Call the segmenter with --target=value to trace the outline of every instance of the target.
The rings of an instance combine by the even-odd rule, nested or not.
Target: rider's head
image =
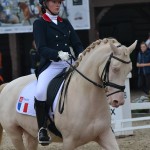
[[[62,1],[65,1],[63,0],[39,0],[39,2],[42,6],[42,12],[45,13],[47,11],[51,13],[53,15],[58,15],[60,7]]]

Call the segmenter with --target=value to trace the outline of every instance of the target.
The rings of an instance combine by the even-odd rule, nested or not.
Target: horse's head
[[[119,107],[119,106],[124,104],[124,97],[125,81],[128,75],[132,68],[132,64],[130,58],[130,53],[135,49],[137,42],[136,40],[130,47],[128,47],[124,46],[115,40],[108,40],[110,52],[109,55],[106,60],[104,65],[104,69],[99,69],[99,75],[102,81],[105,88],[106,88],[106,92],[108,99],[109,104],[113,106],[111,107]]]

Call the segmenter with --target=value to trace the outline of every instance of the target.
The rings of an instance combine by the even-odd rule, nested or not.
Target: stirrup
[[[38,136],[38,140],[39,144],[43,145],[41,146],[46,146],[50,144],[51,142],[51,137],[48,136],[48,132],[46,128],[42,127],[39,129]]]

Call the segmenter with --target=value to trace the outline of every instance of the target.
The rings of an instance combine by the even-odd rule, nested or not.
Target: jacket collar
[[[47,15],[46,13],[42,15],[42,17],[45,21],[50,22],[52,21]],[[59,22],[63,22],[63,19],[62,18],[58,16],[57,19]]]

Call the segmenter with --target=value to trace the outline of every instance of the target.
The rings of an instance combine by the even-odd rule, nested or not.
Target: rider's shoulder
[[[40,18],[36,19],[33,24],[41,24],[45,23],[45,22],[41,16]]]
[[[70,23],[68,19],[66,18],[62,18],[62,20],[66,23]]]

